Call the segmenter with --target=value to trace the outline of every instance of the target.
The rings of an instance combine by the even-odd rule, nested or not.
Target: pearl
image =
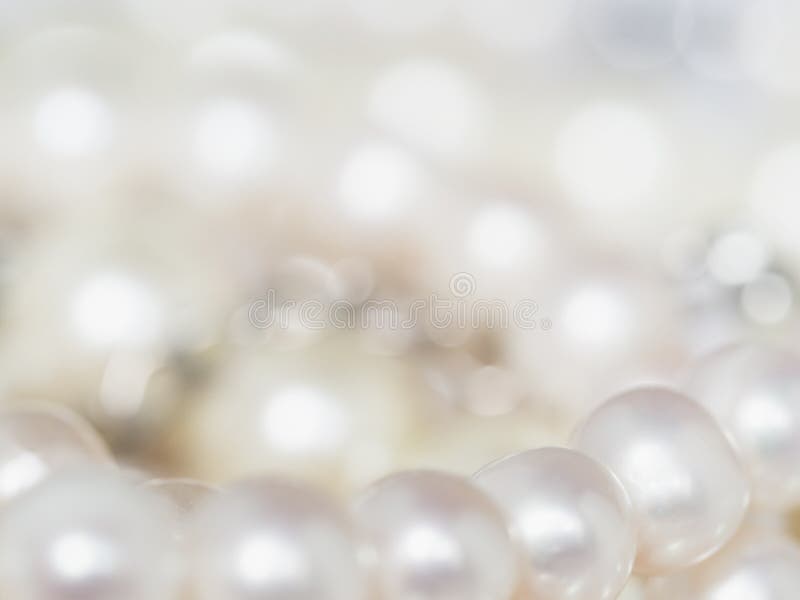
[[[647,600],[671,600],[675,598],[690,598],[697,600],[795,600],[800,589],[800,547],[792,540],[774,531],[762,530],[749,530],[737,536],[736,540],[710,559],[684,573],[650,580],[647,585]]]
[[[604,101],[589,105],[570,117],[558,134],[554,156],[556,174],[565,189],[578,208],[594,216],[626,215],[645,198],[654,203],[658,196],[653,193],[668,166],[670,150],[669,143],[655,118],[638,107]]]
[[[631,572],[636,553],[636,528],[631,503],[620,483],[606,468],[579,452],[560,448],[543,448],[521,453],[490,464],[475,475],[475,480],[505,511],[509,518],[512,532],[524,550],[527,568],[527,586],[531,595],[538,600],[603,600],[616,598],[624,586]]]
[[[433,471],[411,471],[394,474],[373,484],[362,496],[356,506],[356,516],[369,542],[375,569],[373,581],[380,598],[404,600],[507,600],[515,589],[517,577],[517,562],[503,517],[491,500],[462,478]]]
[[[71,159],[94,155],[107,148],[113,139],[114,119],[113,112],[103,97],[90,90],[74,86],[50,91],[39,103],[34,114],[33,123],[36,140],[46,151],[61,158]]]
[[[760,346],[736,345],[729,346],[711,354],[699,363],[689,378],[686,388],[718,418],[740,451],[754,484],[754,499],[761,504],[779,508],[788,508],[800,501],[800,473],[797,468],[800,458],[800,359],[788,353]]]
[[[478,151],[484,138],[487,118],[486,101],[481,89],[469,75],[446,61],[434,58],[417,57],[408,59],[383,71],[374,83],[369,94],[367,111],[370,120],[387,133],[424,154],[450,161],[465,160]]]
[[[174,599],[177,581],[174,549],[170,542],[167,511],[157,498],[135,487],[113,473],[100,470],[75,470],[58,474],[6,508],[0,520],[0,597],[22,600],[66,600],[78,598],[82,600],[165,600]]]
[[[173,447],[182,461],[181,470],[194,477],[210,481],[247,479],[265,472],[283,474],[308,480],[322,487],[348,492],[363,487],[392,469],[422,413],[422,399],[428,399],[425,388],[414,378],[409,378],[405,365],[394,359],[371,354],[361,347],[357,336],[342,331],[299,351],[287,351],[266,346],[234,353],[220,366],[202,394],[203,400],[187,408],[184,419],[176,424]],[[236,443],[231,443],[230,434],[236,431]]]
[[[621,481],[631,498],[639,522],[638,551],[635,571],[648,574],[663,573],[689,566],[705,558],[721,547],[737,530],[749,504],[750,494],[747,480],[733,448],[710,415],[697,404],[682,394],[664,388],[642,387],[615,396],[593,412],[575,434],[574,445],[610,468]]]
[[[113,461],[101,437],[78,415],[64,408],[43,405],[31,407],[0,410],[0,506],[42,481],[56,471],[79,465],[96,464],[112,465]]]
[[[326,497],[303,486],[274,480],[258,480],[233,486],[228,493],[212,496],[196,510],[188,536],[189,570],[196,600],[251,600],[255,598],[290,600],[357,600],[363,597],[363,583],[357,561],[355,534],[352,526],[344,511]]]

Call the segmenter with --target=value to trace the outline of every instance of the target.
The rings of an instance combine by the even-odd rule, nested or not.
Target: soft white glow
[[[520,207],[509,203],[491,203],[478,210],[468,224],[466,243],[468,252],[481,266],[500,269],[511,267],[518,264],[530,254],[537,242],[541,243],[542,233],[526,211]]]
[[[555,2],[548,0],[469,0],[462,4],[462,13],[468,28],[488,44],[494,47],[511,51],[523,51],[541,47],[553,42],[564,30],[572,13],[573,5],[572,0],[562,0]]]
[[[745,283],[756,277],[765,266],[769,257],[767,249],[761,240],[748,232],[736,231],[724,235],[717,240],[710,250],[707,262],[712,276],[723,284],[738,285]]]
[[[264,534],[266,535],[255,535],[244,541],[239,549],[235,563],[236,576],[251,587],[280,588],[281,584],[285,585],[292,582],[304,582],[308,577],[308,565],[296,546],[276,535]]]
[[[275,132],[268,112],[254,104],[240,99],[228,98],[217,100],[202,109],[196,118],[192,151],[201,168],[205,169],[218,176],[227,179],[239,179],[251,176],[270,166],[275,158],[276,148]]]
[[[638,487],[638,493],[652,502],[654,506],[646,508],[658,510],[659,503],[670,504],[689,503],[693,501],[695,491],[691,475],[678,463],[670,452],[658,443],[640,441],[631,448],[627,460],[627,472],[630,483]]]
[[[525,540],[527,549],[545,549],[544,557],[551,557],[559,552],[565,552],[572,546],[580,548],[586,545],[586,537],[590,534],[584,524],[574,512],[554,506],[535,506],[530,510],[521,509],[515,523],[519,531],[520,537]],[[552,542],[557,539],[560,547],[553,547]]]
[[[104,99],[91,90],[75,87],[68,87],[50,92],[40,101],[35,110],[33,125],[35,137],[38,143],[50,153],[66,158],[77,158],[96,153],[106,147],[112,137],[113,121],[112,114]]]
[[[350,216],[359,220],[374,222],[387,220],[400,214],[412,202],[417,199],[424,184],[420,168],[411,155],[391,145],[380,143],[368,143],[358,148],[346,163],[342,171],[339,183],[339,191],[345,212]]]
[[[65,534],[53,542],[50,558],[54,573],[61,579],[78,582],[107,573],[112,573],[115,569],[116,556],[111,546],[95,536],[80,531],[76,531]]]
[[[463,558],[463,553],[455,538],[437,529],[435,525],[420,525],[412,527],[404,534],[399,542],[400,546],[398,553],[408,561],[429,567],[447,565],[451,565],[455,568],[459,566]]]
[[[768,391],[760,391],[749,395],[743,400],[735,414],[734,421],[737,427],[738,435],[745,436],[748,443],[757,448],[763,448],[768,451],[770,446],[782,445],[787,442],[791,443],[795,432],[794,415],[783,399]]]
[[[776,236],[779,241],[793,247],[800,234],[800,169],[800,142],[796,142],[774,149],[759,164],[755,173],[750,201],[750,208],[758,224],[770,234]]]
[[[34,452],[22,452],[0,465],[0,497],[9,498],[17,495],[21,492],[32,487],[46,476],[49,471],[48,467]]]
[[[268,442],[278,450],[290,454],[322,454],[338,449],[347,436],[350,427],[347,416],[339,399],[325,390],[310,386],[299,384],[281,389],[269,398],[262,417],[263,426]]]
[[[599,209],[624,209],[644,199],[645,194],[653,189],[665,169],[667,146],[661,132],[655,122],[647,115],[633,108],[614,104],[595,104],[573,116],[560,132],[557,141],[555,157],[556,172],[567,192],[582,204]]]
[[[771,273],[767,273],[750,283],[743,289],[741,297],[741,306],[746,315],[756,323],[767,324],[774,324],[783,321],[788,315],[792,307],[794,294],[791,287],[784,277]]]
[[[474,83],[463,73],[447,63],[431,59],[413,59],[402,63],[385,72],[375,83],[370,93],[368,108],[370,116],[389,132],[422,149],[449,158],[460,158],[474,150],[481,138],[485,115],[485,106]]]
[[[87,343],[98,346],[133,346],[144,345],[154,342],[162,331],[162,308],[153,290],[140,281],[124,273],[111,271],[97,274],[81,284],[72,297],[70,316],[73,328],[79,337]]]
[[[735,573],[716,584],[711,586],[708,592],[708,596],[709,600],[769,600],[774,597],[772,592],[767,588],[763,579],[759,578],[757,574],[745,571],[743,572]]]
[[[628,340],[632,324],[633,308],[620,290],[609,285],[597,284],[590,284],[576,289],[568,296],[560,317],[557,322],[576,346],[587,345],[593,348],[613,349],[622,345]]]

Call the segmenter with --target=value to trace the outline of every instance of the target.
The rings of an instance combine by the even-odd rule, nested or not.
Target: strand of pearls
[[[756,413],[733,429],[683,393],[660,387],[639,387],[614,396],[589,415],[575,431],[569,448],[539,448],[492,462],[470,478],[434,471],[402,471],[375,482],[347,507],[307,485],[265,477],[219,490],[190,480],[141,480],[115,468],[101,440],[77,415],[39,406],[0,413],[0,597],[21,600],[185,600],[353,600],[377,598],[383,600],[604,600],[617,598],[633,573],[647,578],[647,598],[679,597],[699,600],[790,599],[800,587],[800,548],[779,528],[746,516],[761,511],[760,497],[774,493],[785,508],[795,493],[796,479],[787,476],[783,489],[766,489],[763,473],[771,473],[787,460],[786,430],[796,421],[761,423],[757,467],[752,468],[752,435]],[[768,397],[774,408],[794,409],[795,397],[784,393]],[[741,372],[755,386],[753,369]],[[770,430],[775,452],[766,452]],[[715,370],[728,358],[714,357]],[[799,444],[796,429],[790,442]]]

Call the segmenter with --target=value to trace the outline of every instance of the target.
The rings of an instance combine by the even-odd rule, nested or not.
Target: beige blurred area
[[[435,467],[468,474],[495,458],[530,447],[563,443],[575,422],[612,392],[640,382],[675,382],[697,356],[726,342],[753,337],[790,345],[797,335],[797,278],[800,262],[800,6],[792,0],[410,0],[182,1],[132,0],[6,0],[0,3],[0,402],[50,401],[72,406],[88,417],[130,468],[214,483],[262,472],[289,473],[346,493],[400,467]],[[310,319],[309,306],[325,315],[362,317],[342,325],[341,318]],[[434,303],[447,309],[434,319],[429,309]]]

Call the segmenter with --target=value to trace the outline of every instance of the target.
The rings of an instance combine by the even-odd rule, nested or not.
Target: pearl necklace
[[[746,520],[753,480],[756,499],[763,495],[762,470],[751,468],[770,455],[755,456],[742,427],[734,428],[682,393],[661,387],[638,387],[615,396],[594,410],[573,433],[570,448],[538,448],[495,461],[468,478],[435,471],[400,471],[373,484],[352,502],[349,510],[321,492],[292,481],[264,478],[238,483],[221,492],[197,482],[174,480],[137,482],[115,470],[99,436],[77,416],[60,408],[29,407],[3,412],[0,423],[0,597],[30,600],[173,599],[188,597],[200,600],[278,599],[353,600],[361,598],[438,600],[581,599],[616,599],[633,573],[648,578],[647,598],[705,597],[745,573],[776,598],[789,598],[800,586],[800,549],[769,527]],[[750,359],[778,356],[753,349],[733,349],[709,359],[692,385],[697,385],[736,356]],[[799,500],[791,477],[778,497],[783,508]]]

